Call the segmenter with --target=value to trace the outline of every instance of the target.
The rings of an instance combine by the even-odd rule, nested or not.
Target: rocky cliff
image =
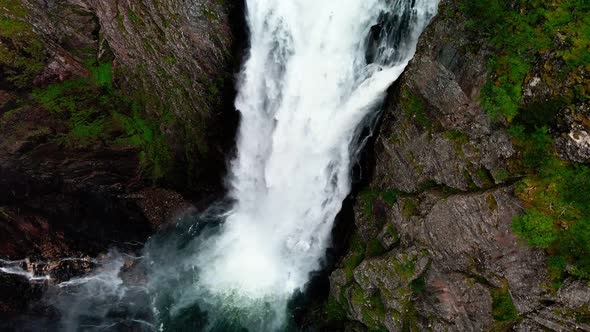
[[[564,43],[533,53],[524,74],[516,74],[510,63],[500,69],[496,64],[511,57],[510,47],[501,48],[492,24],[501,24],[484,17],[494,10],[519,11],[523,14],[533,10],[524,4],[505,5],[502,1],[488,1],[484,4],[466,4],[460,1],[441,1],[438,15],[421,38],[415,58],[392,90],[373,146],[369,147],[373,160],[363,171],[366,183],[354,197],[354,227],[348,250],[330,277],[330,294],[323,311],[329,329],[363,331],[482,331],[486,330],[557,331],[589,330],[590,286],[574,265],[581,263],[563,251],[567,236],[554,238],[547,246],[531,236],[530,229],[539,229],[543,217],[526,219],[533,207],[556,221],[539,236],[551,233],[565,223],[564,218],[551,215],[561,199],[558,185],[553,184],[553,195],[549,199],[529,194],[541,184],[535,184],[543,166],[525,169],[531,160],[561,157],[550,167],[574,169],[584,166],[567,161],[588,162],[585,138],[589,130],[584,105],[587,95],[576,95],[559,103],[552,102],[576,88],[575,72],[584,85],[588,84],[587,66],[574,67],[570,73],[563,69],[559,78],[552,69],[566,66],[566,61],[559,56],[569,47],[565,35],[557,35]],[[522,88],[514,98],[518,115],[505,112],[511,107],[492,94],[506,86],[513,90]],[[539,155],[532,152],[522,131],[543,131],[545,141],[534,143],[544,151]],[[577,219],[569,224],[581,225],[586,221]],[[556,269],[555,260],[563,260],[562,267]],[[554,114],[543,120],[542,112]],[[505,85],[502,75],[511,76]],[[519,227],[523,219],[531,222]]]
[[[4,261],[27,258],[46,263],[59,273],[63,266],[61,258],[95,255],[113,246],[134,250],[162,223],[190,205],[180,193],[191,198],[213,197],[220,190],[226,157],[232,145],[236,116],[232,109],[233,77],[239,57],[234,38],[243,16],[238,4],[215,1],[101,1],[87,0],[24,1],[2,0],[0,5],[0,256]],[[27,301],[38,293],[28,287],[22,276],[1,274],[0,315],[10,315],[22,310]],[[30,272],[36,272],[32,265],[23,262],[18,264]],[[234,21],[236,29],[232,30],[230,19]]]
[[[335,239],[348,248],[330,276],[330,295],[317,318],[327,330],[374,331],[590,330],[590,261],[589,234],[590,142],[588,5],[582,0],[562,0],[544,4],[537,1],[442,1],[438,15],[422,36],[415,59],[392,89],[363,169],[363,180],[352,198],[353,232]],[[237,120],[231,109],[235,65],[240,61],[236,35],[242,27],[239,2],[206,0],[179,1],[159,0],[0,0],[0,268],[21,273],[0,273],[0,318],[12,317],[26,309],[29,300],[39,297],[44,283],[29,284],[27,278],[46,273],[57,281],[91,270],[93,257],[112,245],[132,251],[160,225],[191,205],[183,195],[192,198],[216,195]]]

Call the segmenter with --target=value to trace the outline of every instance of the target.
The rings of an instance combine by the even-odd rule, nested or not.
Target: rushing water
[[[149,307],[149,314],[139,314],[133,319],[142,323],[143,328],[168,331],[269,331],[289,329],[288,303],[295,292],[303,291],[311,273],[321,269],[334,220],[351,188],[351,167],[361,146],[361,132],[374,122],[388,87],[399,77],[414,53],[418,37],[436,11],[438,0],[247,0],[247,21],[250,34],[250,48],[239,79],[236,107],[241,113],[237,152],[228,177],[229,203],[215,206],[205,213],[179,223],[173,231],[155,237],[146,245],[143,277],[147,282],[146,297],[130,296],[130,287],[115,276],[124,263],[115,259],[106,270],[79,283],[64,284],[62,288],[77,287],[76,294],[99,300]],[[100,326],[108,328],[113,321],[104,312]],[[90,288],[80,292],[80,284],[89,284]]]
[[[302,290],[309,279],[310,273],[319,269],[328,246],[334,219],[350,189],[351,164],[358,151],[360,134],[364,126],[371,123],[388,87],[398,78],[414,54],[417,38],[436,10],[437,0],[247,0],[247,17],[251,46],[239,82],[236,106],[242,115],[238,138],[238,153],[231,166],[229,195],[233,204],[216,234],[198,238],[193,255],[184,263],[196,270],[192,284],[178,292],[169,308],[173,315],[196,304],[209,315],[207,328],[213,329],[219,321],[243,326],[256,331],[279,329],[284,326],[287,302],[296,290]]]

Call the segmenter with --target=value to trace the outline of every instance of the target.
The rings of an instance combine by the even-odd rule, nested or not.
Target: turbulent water
[[[436,11],[437,0],[246,0],[247,20],[250,37],[250,48],[240,76],[235,106],[241,113],[237,152],[228,177],[229,203],[213,207],[205,213],[179,222],[175,230],[152,238],[145,251],[143,279],[147,279],[146,297],[140,300],[133,294],[132,301],[145,302],[151,311],[134,318],[157,330],[180,331],[269,331],[289,329],[288,304],[294,293],[304,290],[312,272],[321,269],[334,220],[351,188],[351,167],[361,146],[361,133],[374,122],[387,89],[400,75],[414,54],[418,37]],[[106,279],[102,297],[92,293],[86,297],[110,299],[123,303],[130,290],[126,283],[112,281],[113,268],[90,278],[94,285]],[[111,263],[111,267],[121,268],[122,263]],[[64,284],[65,288],[80,285]]]

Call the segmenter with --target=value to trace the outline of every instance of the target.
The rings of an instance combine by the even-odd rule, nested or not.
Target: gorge
[[[441,0],[299,1],[178,1],[0,0],[0,118],[0,240],[0,328],[8,330],[219,331],[373,331],[588,330],[590,291],[587,283],[586,242],[588,170],[588,63],[584,55],[587,4],[573,0],[551,5],[525,1],[513,4],[494,0],[477,3]],[[236,119],[234,105],[241,117],[233,152]]]

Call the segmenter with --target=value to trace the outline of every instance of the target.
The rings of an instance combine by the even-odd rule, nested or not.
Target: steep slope
[[[232,111],[233,79],[237,57],[230,17],[242,17],[238,4],[215,1],[95,1],[90,0],[24,1],[2,0],[0,6],[0,258],[11,260],[29,257],[39,261],[96,254],[112,246],[132,249],[141,247],[141,242],[161,224],[190,205],[177,191],[195,198],[211,197],[220,191],[226,156],[232,145],[237,113]],[[9,314],[22,310],[28,299],[18,300],[24,293],[34,295],[20,276],[1,274],[3,279],[0,300],[0,314]],[[74,273],[85,268],[55,263],[57,273]]]
[[[373,147],[374,162],[363,171],[369,183],[356,195],[354,206],[355,230],[351,237],[348,251],[330,277],[330,297],[325,305],[324,315],[332,325],[356,330],[421,331],[475,331],[504,329],[525,330],[549,329],[557,331],[587,329],[590,290],[578,267],[582,263],[573,256],[556,256],[566,262],[557,271],[554,265],[557,247],[565,238],[541,248],[522,232],[518,216],[530,214],[531,206],[542,206],[551,212],[551,204],[561,204],[555,196],[544,201],[530,193],[535,188],[536,170],[527,165],[532,157],[551,159],[556,157],[588,163],[583,137],[588,131],[583,93],[575,94],[565,103],[551,103],[554,98],[588,85],[587,64],[574,67],[575,76],[582,84],[564,74],[557,75],[550,69],[564,65],[559,57],[569,44],[551,46],[548,51],[532,53],[527,75],[520,77],[497,68],[496,64],[510,57],[511,49],[498,43],[497,34],[487,26],[491,10],[517,11],[520,7],[493,1],[481,5],[442,0],[438,16],[423,35],[415,58],[393,89]],[[533,129],[549,125],[546,143],[528,143],[533,136],[515,134],[519,128],[527,126],[531,114],[540,113],[539,104],[557,115],[544,122],[533,122]],[[504,100],[491,92],[509,85],[521,90],[514,97],[514,106],[499,103]],[[552,170],[584,168],[564,160]],[[538,229],[544,218],[529,218],[531,227]],[[510,75],[512,84],[501,85],[503,75]],[[542,154],[533,155],[530,146],[540,146]],[[521,12],[534,11],[522,3]],[[550,22],[551,6],[545,15]],[[562,218],[555,218],[556,230]],[[498,12],[498,21],[507,17]],[[573,172],[581,179],[588,176]]]

